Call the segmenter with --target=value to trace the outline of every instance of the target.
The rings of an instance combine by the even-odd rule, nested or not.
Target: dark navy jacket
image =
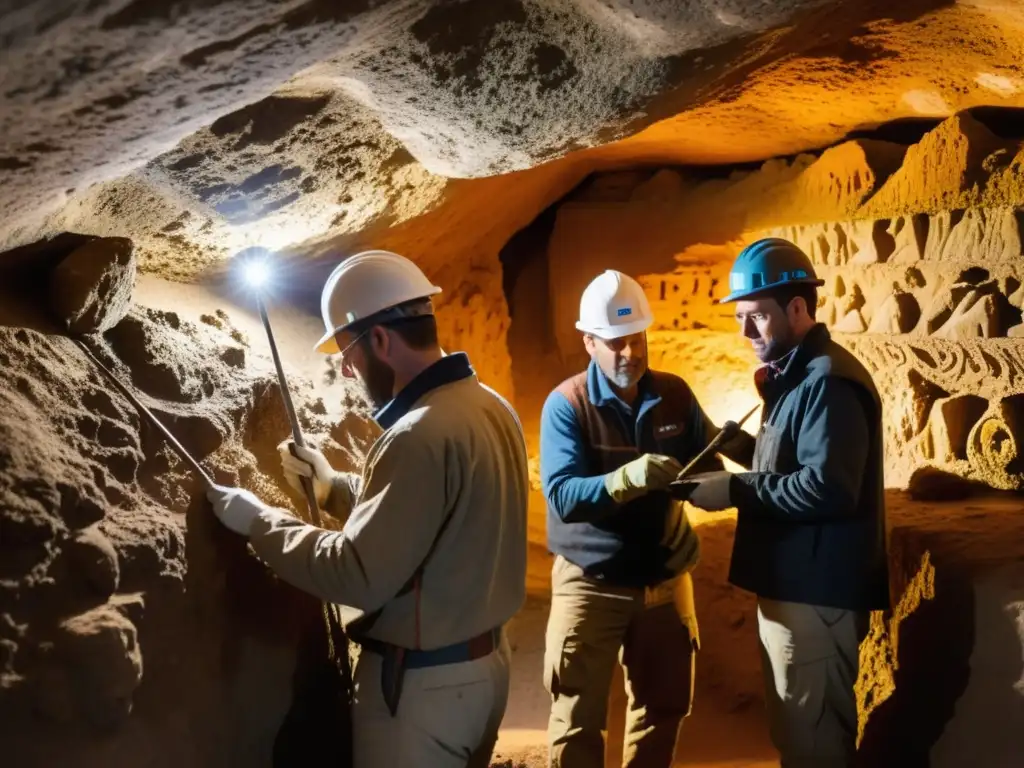
[[[869,373],[852,354],[834,342],[825,326],[818,324],[810,331],[779,374],[767,377],[761,368],[758,387],[765,402],[751,472],[735,474],[729,498],[739,511],[730,574],[732,584],[771,599],[862,611],[889,608],[883,477],[883,442],[880,399]]]
[[[565,381],[548,396],[542,411],[540,443],[540,469],[547,506],[548,549],[582,568],[589,575],[619,586],[652,586],[674,575],[664,567],[670,551],[661,545],[672,500],[666,492],[653,492],[626,504],[617,504],[605,489],[605,475],[647,452],[671,456],[685,465],[718,433],[684,380],[672,374],[648,371],[640,381],[638,402],[632,407],[620,400],[597,365],[592,362],[586,371]],[[705,470],[721,469],[721,462],[714,457],[701,467]]]

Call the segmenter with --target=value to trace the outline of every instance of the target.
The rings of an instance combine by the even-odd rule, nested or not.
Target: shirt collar
[[[434,389],[476,375],[465,352],[458,352],[443,357],[421,372],[400,391],[393,399],[374,414],[374,419],[382,429],[389,429],[411,410],[418,400]]]
[[[772,381],[781,377],[792,360],[795,356],[798,347],[795,347],[776,360],[767,362],[764,367],[765,371],[765,377],[767,381]]]
[[[807,333],[802,341],[795,347],[777,360],[768,362],[756,369],[755,374],[755,383],[758,388],[766,384],[770,384],[784,378],[793,370],[797,370],[830,339],[830,335],[825,325],[817,322]]]
[[[622,406],[631,409],[634,404],[625,402],[617,395],[607,378],[595,362],[591,361],[588,367],[587,385],[588,397],[592,404],[599,406],[611,404]],[[645,404],[649,401],[659,402],[661,398],[654,390],[652,384],[652,378],[649,368],[643,375],[638,383],[638,396],[641,404]]]

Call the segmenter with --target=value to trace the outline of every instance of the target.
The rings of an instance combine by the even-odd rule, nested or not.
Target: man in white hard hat
[[[410,260],[389,252],[371,251],[347,259],[330,274],[321,299],[326,332],[316,348],[323,353],[340,353],[341,373],[361,383],[383,433],[370,449],[362,475],[334,472],[321,453],[285,442],[280,450],[287,480],[298,488],[300,476],[312,479],[319,504],[346,523],[340,533],[314,527],[283,510],[269,508],[247,491],[217,487],[208,493],[219,519],[231,529],[248,537],[255,551],[283,580],[342,608],[343,623],[362,650],[353,673],[356,690],[352,714],[354,767],[411,766],[442,768],[488,766],[508,698],[510,650],[502,627],[525,602],[527,457],[520,421],[506,401],[478,381],[464,352],[446,355],[439,346],[430,296],[440,292]]]
[[[540,458],[542,480],[548,505],[548,545],[556,556],[552,574],[552,603],[546,638],[545,683],[552,701],[549,723],[550,764],[558,768],[590,768],[604,765],[603,737],[610,686],[616,662],[622,663],[628,696],[623,765],[635,768],[670,767],[681,721],[691,711],[694,659],[699,643],[690,572],[699,558],[699,542],[681,505],[669,496],[668,484],[718,433],[686,383],[676,375],[648,370],[646,331],[654,319],[641,285],[620,271],[608,270],[593,280],[583,293],[577,326],[591,360],[587,370],[566,380],[549,395],[542,412]],[[722,450],[746,464],[754,441],[744,433]],[[712,456],[700,469],[721,468],[720,460]]]

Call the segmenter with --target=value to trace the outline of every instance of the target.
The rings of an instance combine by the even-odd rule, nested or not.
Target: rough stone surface
[[[58,326],[32,312],[43,304],[46,278],[4,284],[0,309],[0,726],[5,760],[19,766],[73,764],[83,766],[267,765],[274,735],[288,706],[300,637],[319,619],[315,603],[272,578],[246,551],[244,542],[214,522],[200,485],[156,431],[106,381]],[[136,305],[120,323],[89,341],[96,354],[134,391],[220,482],[248,487],[272,504],[305,509],[281,476],[276,444],[289,433],[274,369],[263,355],[242,366],[221,361],[227,351],[245,349],[246,341],[225,311],[210,316],[216,323],[191,322],[175,312]],[[293,375],[294,400],[307,439],[321,446],[339,468],[357,466],[371,432],[365,411],[348,396],[343,382],[317,384]],[[321,394],[339,405],[341,418],[328,419]]]
[[[125,238],[98,238],[76,249],[54,268],[49,277],[49,304],[56,317],[62,321],[69,333],[88,334],[107,331],[123,319],[129,310],[136,276],[136,262],[132,242]]]
[[[909,0],[896,13],[889,2],[718,0],[596,3],[591,0],[397,0],[171,3],[106,0],[86,5],[36,1],[0,9],[0,35],[6,55],[0,86],[0,164],[6,179],[0,198],[0,245],[10,247],[35,240],[58,223],[38,218],[64,207],[68,216],[80,216],[99,233],[166,239],[143,247],[152,254],[191,250],[208,263],[220,257],[226,229],[259,216],[288,213],[296,228],[253,233],[292,246],[313,237],[354,232],[364,206],[358,193],[347,203],[342,183],[375,147],[402,146],[409,166],[391,185],[395,167],[370,163],[359,183],[383,186],[371,197],[437,197],[435,176],[466,178],[527,169],[584,148],[595,162],[729,162],[758,160],[836,143],[849,133],[899,118],[942,118],[971,106],[1024,104],[1019,14],[997,3]],[[210,130],[225,138],[211,153],[200,138]],[[322,152],[312,136],[324,136]]]
[[[1024,152],[1020,139],[1003,138],[967,113],[941,123],[910,146],[855,140],[813,156],[764,163],[758,170],[674,187],[675,193],[652,205],[644,191],[658,177],[652,171],[624,182],[620,173],[582,188],[559,206],[547,250],[547,297],[551,331],[561,357],[582,365],[582,351],[574,325],[580,293],[592,276],[607,268],[628,268],[645,287],[655,315],[651,346],[671,370],[695,371],[689,356],[704,343],[685,331],[718,334],[720,357],[707,363],[717,384],[708,389],[709,410],[716,419],[736,418],[757,401],[748,376],[755,361],[737,335],[730,308],[712,303],[722,292],[731,260],[745,243],[766,235],[788,238],[806,250],[826,284],[819,297],[818,318],[868,366],[886,403],[886,477],[891,486],[907,488],[913,478],[935,484],[919,471],[928,468],[1000,489],[1024,488],[1016,402],[1024,392],[1024,365],[1015,340],[1023,321],[1024,172],[989,161],[993,154],[1015,156]]]
[[[512,396],[505,347],[509,323],[497,253],[511,236],[591,171],[625,165],[748,162],[825,147],[895,119],[936,120],[978,105],[1023,105],[1021,14],[1001,3],[910,0],[894,12],[890,2],[718,0],[597,3],[589,0],[360,0],[341,4],[309,0],[156,4],[106,0],[88,4],[35,2],[0,10],[0,37],[6,44],[0,91],[0,173],[0,247],[11,248],[63,231],[132,238],[142,271],[184,280],[203,279],[234,252],[253,243],[328,262],[307,277],[314,286],[340,257],[385,243],[422,263],[431,278],[456,282],[440,313],[448,346],[469,350],[496,389]],[[873,180],[854,174],[817,179],[823,197],[852,196]],[[460,319],[473,297],[489,318],[488,330]],[[1021,157],[993,155],[995,169],[1019,169]]]
[[[231,291],[226,259],[242,247],[261,244],[292,258],[287,287],[313,315],[321,279],[340,258],[368,245],[405,252],[443,287],[437,315],[445,349],[466,349],[483,381],[515,398],[531,448],[530,588],[547,591],[543,504],[536,470],[538,402],[560,378],[583,365],[573,321],[580,291],[592,274],[613,266],[639,276],[657,316],[649,336],[652,365],[684,374],[716,422],[743,414],[757,401],[749,376],[754,362],[727,308],[716,306],[731,258],[751,238],[778,233],[804,246],[827,281],[818,315],[873,372],[884,398],[887,480],[911,494],[890,493],[895,612],[874,617],[859,688],[865,748],[874,765],[900,764],[890,745],[906,742],[940,760],[968,753],[1000,765],[1004,732],[981,744],[965,736],[978,727],[956,707],[962,694],[995,688],[1019,662],[1019,648],[997,627],[995,602],[1020,599],[1018,585],[984,571],[1020,557],[1018,502],[977,496],[980,489],[1024,487],[1024,360],[1015,345],[1024,332],[1023,250],[1024,156],[1018,115],[982,107],[1024,107],[1024,11],[1002,0],[867,2],[724,0],[357,0],[57,1],[0,4],[0,248],[23,247],[4,255],[0,329],[0,739],[16,765],[264,765],[288,698],[299,632],[316,607],[274,580],[211,520],[194,479],[132,408],[90,369],[31,290],[43,275],[83,292],[65,316],[81,317],[100,354],[218,477],[302,510],[280,478],[275,444],[289,432],[270,364],[222,308],[189,321],[167,285],[163,303],[133,306],[92,279],[57,280],[75,249],[129,237],[140,273]],[[700,705],[725,713],[727,752],[706,753],[709,764],[758,758],[730,737],[734,717],[760,709],[751,597],[726,584],[732,516],[696,519],[706,554],[695,579],[705,645],[698,672]],[[357,466],[372,429],[337,376],[314,382],[294,378],[301,424],[341,468]],[[967,627],[999,661],[970,680]],[[544,695],[528,713],[510,707],[508,728],[524,728],[547,707]],[[308,326],[295,326],[288,346],[309,345]],[[978,611],[964,594],[978,580]],[[1006,695],[1001,713],[1020,703]]]

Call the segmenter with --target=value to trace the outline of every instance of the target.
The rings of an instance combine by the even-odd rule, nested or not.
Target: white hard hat
[[[321,310],[326,332],[316,345],[315,350],[330,355],[340,351],[335,338],[336,334],[354,323],[406,302],[431,296],[441,292],[441,288],[433,285],[412,261],[395,253],[379,250],[372,250],[355,255],[347,259],[334,269],[326,281],[321,298]]]
[[[645,331],[654,321],[648,300],[640,284],[631,277],[615,270],[607,270],[591,282],[584,291],[581,299],[579,320],[576,324],[576,329],[603,339],[614,339]]]

